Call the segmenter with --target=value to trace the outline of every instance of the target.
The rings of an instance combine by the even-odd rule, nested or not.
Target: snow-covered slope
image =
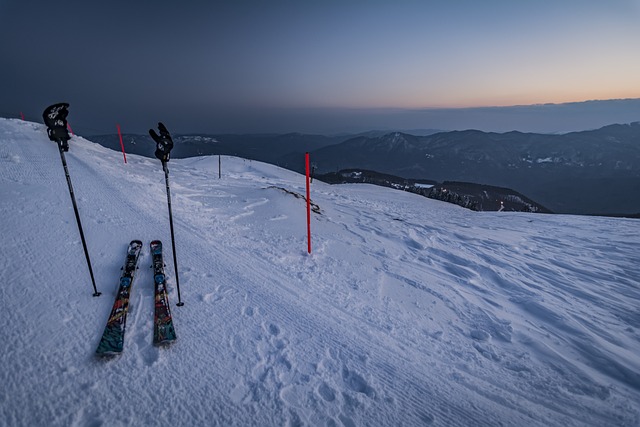
[[[216,425],[318,425],[323,426],[462,425],[639,425],[640,419],[640,277],[638,224],[637,220],[505,213],[477,213],[415,195],[367,185],[330,186],[314,181],[311,196],[322,212],[312,214],[313,254],[306,254],[305,204],[289,192],[304,193],[304,177],[273,166],[231,157],[222,157],[222,179],[218,179],[218,157],[174,160],[169,163],[183,307],[177,307],[163,171],[158,161],[131,155],[125,165],[121,154],[74,136],[67,158],[101,298],[94,298],[58,152],[40,124],[0,119],[0,308],[0,367],[0,424],[9,426]],[[123,355],[107,361],[93,355],[112,305],[126,246],[132,238],[146,242],[132,294]],[[178,341],[167,349],[152,346],[153,288],[148,242],[159,238],[165,242],[171,301]]]

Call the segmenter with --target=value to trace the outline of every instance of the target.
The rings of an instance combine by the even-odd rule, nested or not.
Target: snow
[[[434,185],[429,184],[415,183],[414,182],[414,186],[417,188],[428,189],[433,187]]]
[[[540,164],[541,163],[552,163],[557,162],[554,158],[548,157],[544,158],[540,158],[536,159],[536,163]]]
[[[171,253],[164,176],[158,160],[129,155],[125,165],[120,154],[74,135],[66,156],[101,297],[94,297],[57,148],[40,124],[0,118],[0,214],[2,218],[0,354],[0,424],[8,426],[40,425],[57,426],[247,426],[525,425],[529,426],[640,425],[640,243],[637,220],[514,213],[478,213],[409,193],[363,184],[330,186],[314,180],[311,194],[321,213],[312,213],[312,255],[306,252],[306,213],[304,201],[291,193],[304,194],[304,176],[271,165],[222,156],[222,178],[218,180],[218,156],[173,160],[169,163],[177,252],[183,307],[178,307]],[[127,244],[134,238],[145,242],[132,292],[123,355],[101,360],[94,353],[113,303]],[[148,244],[153,239],[164,240],[170,298],[178,340],[167,349],[152,346],[153,285]]]

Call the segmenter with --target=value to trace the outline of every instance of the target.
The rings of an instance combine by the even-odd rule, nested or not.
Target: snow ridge
[[[184,307],[172,309],[178,340],[170,348],[153,347],[153,282],[148,242],[155,239],[170,242],[162,167],[157,160],[131,155],[125,166],[120,155],[75,135],[67,159],[101,296],[93,298],[57,149],[47,138],[43,125],[0,118],[0,190],[3,240],[0,246],[1,364],[0,418],[5,425],[161,425],[209,426],[526,425],[531,426],[638,425],[640,421],[640,297],[637,220],[514,213],[478,213],[404,192],[362,184],[331,186],[315,181],[311,193],[318,210],[312,214],[313,254],[306,255],[305,220],[304,177],[271,165],[223,156],[222,179],[218,179],[218,156],[170,161],[173,209]],[[124,353],[114,360],[98,360],[93,355],[115,296],[124,248],[134,238],[145,243],[130,304]],[[175,303],[174,272],[168,251],[165,257],[170,301]]]

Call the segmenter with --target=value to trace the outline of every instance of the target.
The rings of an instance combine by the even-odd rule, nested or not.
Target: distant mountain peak
[[[416,136],[411,135],[400,132],[393,132],[385,135],[379,138],[373,138],[373,140],[378,147],[385,149],[389,151],[394,150],[412,150],[416,148],[416,144],[418,140]]]

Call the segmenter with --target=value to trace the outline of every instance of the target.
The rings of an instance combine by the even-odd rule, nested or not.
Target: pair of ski
[[[117,295],[101,340],[96,351],[97,356],[119,355],[123,350],[125,329],[131,289],[138,260],[143,244],[138,240],[132,240],[128,247],[125,262],[119,284]],[[177,339],[171,315],[166,287],[166,280],[164,272],[164,265],[162,251],[162,244],[159,240],[155,240],[150,243],[154,273],[155,294],[154,329],[153,344],[158,345],[168,344]]]

